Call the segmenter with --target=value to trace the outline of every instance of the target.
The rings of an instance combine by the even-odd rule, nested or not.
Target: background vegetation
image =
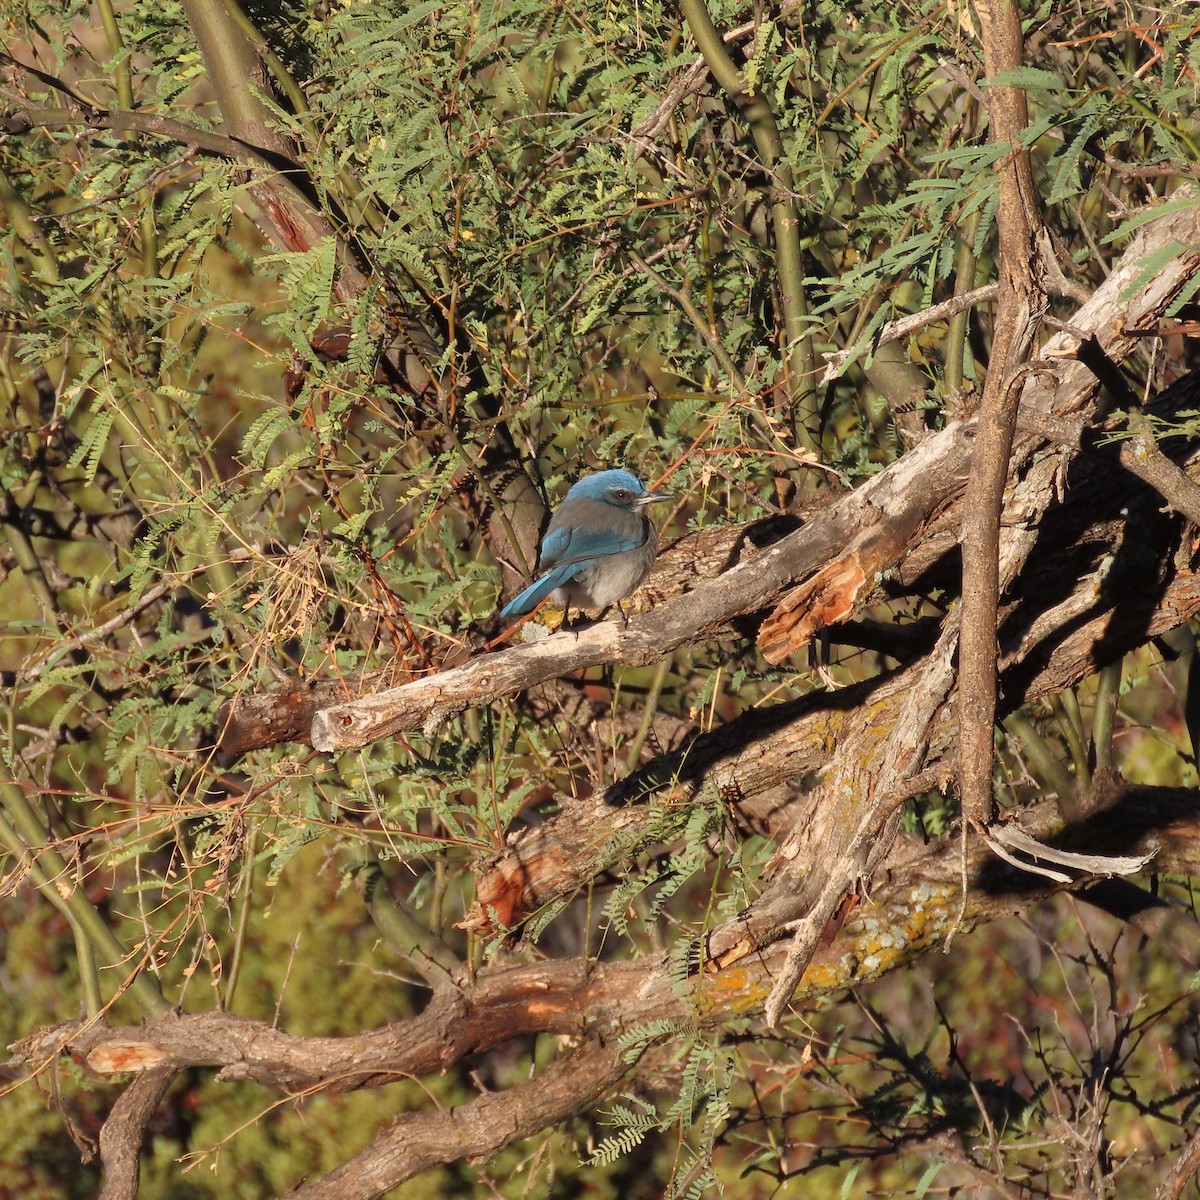
[[[763,604],[640,666],[603,664],[337,755],[317,752],[272,727],[253,745],[228,743],[239,699],[333,683],[329,703],[451,668],[492,643],[499,597],[531,570],[544,512],[582,472],[623,464],[676,497],[665,510],[663,595],[724,529],[768,518],[764,543],[885,471],[978,405],[996,328],[997,229],[998,181],[1010,145],[992,140],[979,13],[967,3],[555,4],[508,0],[400,4],[0,0],[3,52],[0,546],[2,1041],[22,1044],[0,1101],[0,1173],[17,1195],[55,1199],[96,1194],[100,1129],[125,1087],[36,1041],[40,1027],[85,1015],[119,1029],[145,1016],[225,1010],[308,1038],[349,1035],[418,1016],[446,967],[462,982],[513,963],[667,961],[681,988],[700,940],[759,896],[787,831],[714,782],[654,798],[656,816],[559,896],[509,912],[475,908],[475,882],[516,831],[539,827],[684,744],[812,695],[848,709],[928,648],[960,594],[953,536],[910,577],[882,578],[817,653],[770,662],[754,647]],[[1033,905],[876,981],[840,976],[767,1031],[758,994],[721,1020],[641,1019],[609,1033],[644,1055],[598,1105],[587,1095],[531,1138],[464,1145],[402,1186],[404,1197],[463,1195],[843,1194],[1183,1194],[1197,1095],[1196,931],[1188,877],[1168,872],[1142,884],[1171,905],[1170,937],[1066,896]],[[1194,208],[1200,30],[1191,5],[1027,5],[1022,69],[1005,75],[1029,100],[1028,149],[1051,283],[1045,334],[1070,324],[1153,218]],[[333,1172],[399,1114],[444,1112],[547,1071],[582,1039],[514,1027],[431,1071],[335,1093],[225,1078],[200,1059],[176,1073],[146,1122],[140,1196],[274,1196]],[[1194,787],[1192,640],[1184,611],[1172,631],[1096,653],[1105,674],[1001,714],[993,785],[1005,810],[1087,796],[1102,769],[1155,787]],[[1120,368],[1135,400],[1152,399],[1191,367],[1195,271]],[[908,799],[903,845],[936,844],[958,826],[946,769]],[[1135,295],[1197,247],[1176,239],[1150,247],[1122,295]],[[1178,521],[1149,551],[1184,572],[1195,537]],[[880,340],[888,321],[962,298],[897,341]],[[822,776],[806,764],[784,791],[802,797]],[[1171,431],[1189,436],[1195,412],[1171,412]],[[1095,422],[1127,399],[1110,388]]]

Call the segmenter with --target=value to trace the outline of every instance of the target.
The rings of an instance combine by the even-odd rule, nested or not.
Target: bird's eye
[[[615,500],[622,501],[628,500],[632,498],[632,494],[626,489],[621,488],[617,488],[612,491],[611,495]]]

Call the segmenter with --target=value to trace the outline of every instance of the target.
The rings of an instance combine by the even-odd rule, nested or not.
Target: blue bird
[[[501,609],[500,618],[518,617],[530,612],[553,592],[556,607],[604,608],[632,594],[648,572],[657,554],[657,534],[645,511],[648,505],[671,498],[668,494],[648,492],[638,478],[626,470],[614,469],[588,476],[575,483],[553,515],[542,540],[539,558],[539,577]]]

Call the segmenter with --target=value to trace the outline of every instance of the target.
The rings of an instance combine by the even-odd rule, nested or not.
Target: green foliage
[[[678,1073],[673,1082],[679,1090],[671,1102],[662,1111],[641,1096],[627,1095],[628,1103],[615,1102],[601,1120],[618,1131],[600,1141],[588,1165],[604,1165],[629,1155],[652,1132],[665,1132],[678,1125],[683,1136],[694,1135],[695,1146],[676,1165],[665,1195],[681,1198],[698,1196],[717,1182],[710,1163],[715,1143],[729,1116],[729,1090],[732,1084],[733,1056],[712,1034],[698,1034],[695,1030],[662,1028],[651,1030],[643,1027],[624,1040],[634,1055],[642,1051],[650,1037],[672,1037],[672,1059]]]
[[[637,670],[585,682],[586,720],[506,701],[332,761],[291,743],[221,759],[222,705],[248,693],[339,678],[348,690],[398,683],[477,648],[501,578],[469,487],[501,490],[489,458],[511,437],[513,458],[554,499],[584,470],[625,463],[676,492],[670,534],[776,513],[779,484],[806,480],[804,441],[787,389],[768,187],[739,112],[707,79],[688,83],[697,53],[675,6],[488,0],[242,6],[279,65],[252,88],[288,149],[263,155],[227,135],[188,9],[173,0],[116,3],[122,48],[110,45],[85,0],[0,5],[4,46],[4,87],[30,126],[0,139],[5,224],[0,229],[0,474],[7,548],[0,585],[0,669],[9,688],[0,753],[88,897],[127,946],[152,947],[167,1001],[199,1009],[222,1003],[305,1034],[351,1033],[415,1010],[418,988],[399,983],[350,883],[372,855],[395,890],[457,953],[474,953],[460,929],[478,861],[564,796],[592,792],[630,772],[631,732],[660,712],[693,729],[771,704],[781,694],[871,677],[878,664],[853,652],[812,674],[763,667],[747,648],[676,655],[661,693]],[[883,324],[995,276],[996,163],[1007,149],[988,142],[981,54],[965,7],[814,1],[769,15],[746,3],[713,7],[723,24],[761,23],[734,47],[749,88],[772,100],[799,211],[811,354],[848,350],[845,368],[820,396],[823,462],[852,483],[893,460],[900,441],[864,393]],[[1172,163],[1195,161],[1198,42],[1188,13],[1059,13],[1029,13],[1029,63],[1007,79],[1028,93],[1035,185],[1072,282],[1087,290],[1147,220],[1197,201],[1174,193]],[[413,1083],[266,1112],[261,1092],[208,1080],[182,1082],[146,1167],[144,1196],[271,1195],[339,1162],[398,1109],[469,1100],[469,1078],[452,1072],[425,1092]],[[750,901],[771,844],[729,837],[724,806],[708,794],[660,803],[674,777],[647,788],[653,821],[595,850],[613,871],[596,881],[597,956],[666,953],[682,989],[706,931]],[[631,1056],[680,1042],[659,1098],[631,1094],[611,1107],[588,1185],[618,1191],[630,1156],[672,1194],[694,1197],[731,1169],[728,1129],[765,1119],[746,1072],[719,1035],[664,1023],[625,1033]],[[35,894],[20,862],[3,862],[7,1039],[76,1014],[84,972],[70,933]],[[934,1088],[927,1048],[902,1063],[900,1039],[864,1044],[888,1080],[868,1080],[847,1125],[805,1131],[844,1166],[861,1120],[902,1148],[905,1126],[967,1117]],[[4,1100],[19,1132],[2,1152],[18,1180],[58,1200],[94,1181],[62,1167],[64,1143],[25,1087]],[[930,385],[919,406],[932,426],[957,387],[946,364],[969,335],[986,357],[986,316],[954,335],[930,325],[907,348]],[[1139,712],[1130,760],[1195,781],[1157,711]],[[572,938],[582,904],[566,896],[513,923],[544,954]],[[531,1179],[571,1179],[589,1132],[575,1128],[538,1143]],[[518,1193],[525,1182],[475,1166],[435,1171],[408,1188]],[[311,243],[271,207],[269,186],[281,178],[327,231]],[[903,1187],[941,1187],[940,1162],[914,1150]],[[939,794],[912,825],[942,837],[955,813]],[[1031,1142],[1050,1119],[1049,1082],[1023,1115]],[[122,73],[128,71],[142,128],[116,122]],[[752,1146],[745,1159],[786,1178],[786,1155]],[[501,1086],[525,1077],[530,1063],[496,1057]],[[1023,759],[1004,760],[1014,794],[1030,787]],[[1145,263],[1131,290],[1184,248],[1172,246]],[[121,982],[108,962],[99,976],[105,1001]],[[847,1195],[863,1184],[851,1166],[836,1181]],[[653,1159],[674,1137],[684,1146],[673,1163]],[[71,1085],[90,1114],[108,1103]],[[175,1159],[201,1156],[182,1181]]]

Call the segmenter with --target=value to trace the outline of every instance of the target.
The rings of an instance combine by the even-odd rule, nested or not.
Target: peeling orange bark
[[[787,594],[761,626],[757,640],[758,648],[769,663],[778,664],[804,647],[820,629],[844,620],[853,614],[866,586],[867,576],[858,553],[855,552],[830,564],[804,583]]]

